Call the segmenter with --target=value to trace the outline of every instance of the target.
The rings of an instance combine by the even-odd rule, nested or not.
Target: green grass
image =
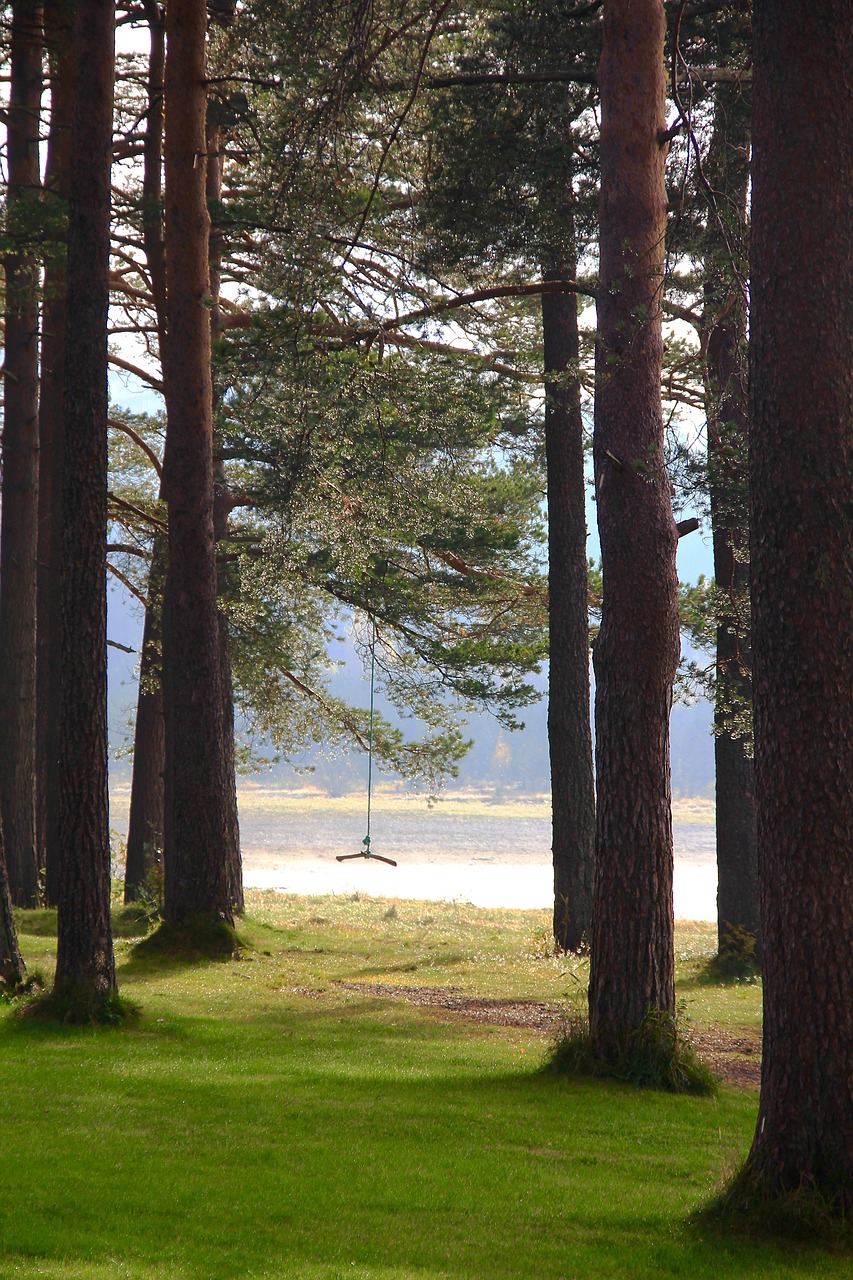
[[[140,954],[129,936],[116,941],[122,993],[143,1005],[142,1020],[131,1029],[56,1029],[0,1016],[0,1127],[5,1173],[0,1185],[0,1280],[41,1276],[56,1280],[241,1280],[245,1277],[381,1280],[553,1280],[662,1277],[840,1277],[851,1275],[851,1258],[709,1235],[689,1218],[739,1163],[755,1125],[756,1094],[724,1088],[715,1100],[672,1096],[610,1083],[551,1080],[540,1071],[549,1040],[541,1031],[471,1022],[449,1012],[339,983],[457,988],[456,994],[578,1003],[585,979],[585,962],[548,955],[546,914],[432,904],[342,899],[302,899],[251,893],[240,957],[200,965],[185,956]],[[699,926],[679,933],[682,985],[698,1026],[753,1027],[760,1001],[758,987],[718,988],[697,982],[714,934]],[[44,913],[23,913],[20,919],[26,960],[49,974],[53,947]]]

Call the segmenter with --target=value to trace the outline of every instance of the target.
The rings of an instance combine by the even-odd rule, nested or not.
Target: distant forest
[[[469,714],[465,733],[474,743],[458,765],[458,777],[447,782],[447,787],[537,795],[548,790],[550,783],[547,730],[547,668],[536,682],[544,691],[541,700],[523,711],[524,729],[507,732],[489,713]],[[672,789],[674,797],[714,796],[714,740],[711,732],[712,706],[704,699],[692,705],[675,704],[671,720]],[[364,754],[355,749],[326,753],[316,750],[307,752],[295,768],[312,770],[301,774],[289,763],[261,764],[264,748],[259,745],[256,777],[284,787],[315,785],[332,795],[346,794],[364,785],[367,765]],[[132,763],[128,752],[136,703],[136,684],[133,674],[136,657],[112,650],[109,717],[114,777],[122,784],[129,783]],[[367,678],[350,650],[347,663],[331,681],[332,692],[352,705],[367,701],[368,692]],[[379,708],[393,723],[399,720],[390,704],[380,698]],[[379,779],[384,780],[400,776],[379,770]]]

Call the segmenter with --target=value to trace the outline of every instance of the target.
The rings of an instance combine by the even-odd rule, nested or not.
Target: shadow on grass
[[[130,903],[113,909],[111,913],[111,921],[113,937],[124,939],[142,939],[157,925],[159,917],[139,904]]]
[[[20,936],[45,937],[55,938],[57,934],[57,913],[56,908],[46,908],[24,909],[16,908],[14,913],[17,931]]]
[[[691,1218],[691,1226],[704,1236],[718,1239],[731,1237],[759,1243],[785,1242],[803,1248],[828,1248],[844,1256],[853,1255],[853,1223],[850,1216],[850,1192],[848,1187],[831,1196],[805,1183],[791,1191],[775,1192],[752,1173],[748,1163],[732,1176],[713,1199],[698,1209]]]
[[[68,1027],[92,1027],[115,1028],[133,1027],[138,1024],[141,1014],[141,1008],[137,1003],[117,993],[91,993],[77,988],[67,992],[43,991],[23,1000],[16,1009],[16,1021],[21,1026],[37,1024],[47,1028]]]
[[[198,913],[178,922],[163,921],[150,933],[139,941],[131,950],[129,958],[122,967],[124,973],[151,973],[156,970],[172,969],[203,964],[213,961],[218,962],[239,959],[242,952],[250,948],[249,942],[224,920]]]
[[[328,1280],[341,1275],[388,1280],[444,1275],[460,1280],[549,1280],[572,1273],[593,1280],[685,1276],[695,1280],[831,1276],[810,1253],[790,1261],[776,1248],[716,1239],[684,1224],[684,1216],[717,1168],[717,1125],[736,1126],[742,1138],[754,1121],[753,1108],[730,1096],[717,1105],[635,1092],[613,1083],[555,1084],[531,1071],[514,1072],[445,1027],[409,1015],[399,1026],[368,1017],[343,1024],[339,1010],[266,1011],[248,1020],[200,1020],[183,1041],[139,1037],[128,1050],[80,1035],[80,1052],[37,1056],[36,1068],[11,1051],[3,1056],[8,1102],[27,1124],[16,1156],[19,1177],[44,1188],[27,1213],[8,1214],[4,1257],[34,1277],[47,1259],[62,1258],[69,1279],[104,1274],[120,1240],[123,1266],[142,1278],[178,1273],[187,1280],[240,1280],[250,1274]],[[0,1188],[0,1211],[10,1204],[17,1187]],[[35,1085],[45,1105],[22,1110]],[[62,1179],[45,1178],[47,1162],[63,1169]]]

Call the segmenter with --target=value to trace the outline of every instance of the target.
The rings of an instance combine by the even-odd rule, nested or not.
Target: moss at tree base
[[[133,951],[134,957],[139,959],[172,958],[195,961],[210,960],[230,960],[246,945],[231,924],[218,917],[200,913],[188,916],[180,921],[165,921],[155,930],[137,944]]]

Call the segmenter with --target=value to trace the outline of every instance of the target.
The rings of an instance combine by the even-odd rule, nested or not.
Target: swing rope
[[[398,865],[394,860],[372,852],[370,831],[371,823],[373,745],[375,690],[376,619],[374,614],[372,618],[370,681],[370,701],[368,747],[367,811],[367,827],[366,834],[362,842],[363,849],[357,853],[345,855],[337,855],[336,860],[340,862],[357,858],[378,860],[395,867]]]

